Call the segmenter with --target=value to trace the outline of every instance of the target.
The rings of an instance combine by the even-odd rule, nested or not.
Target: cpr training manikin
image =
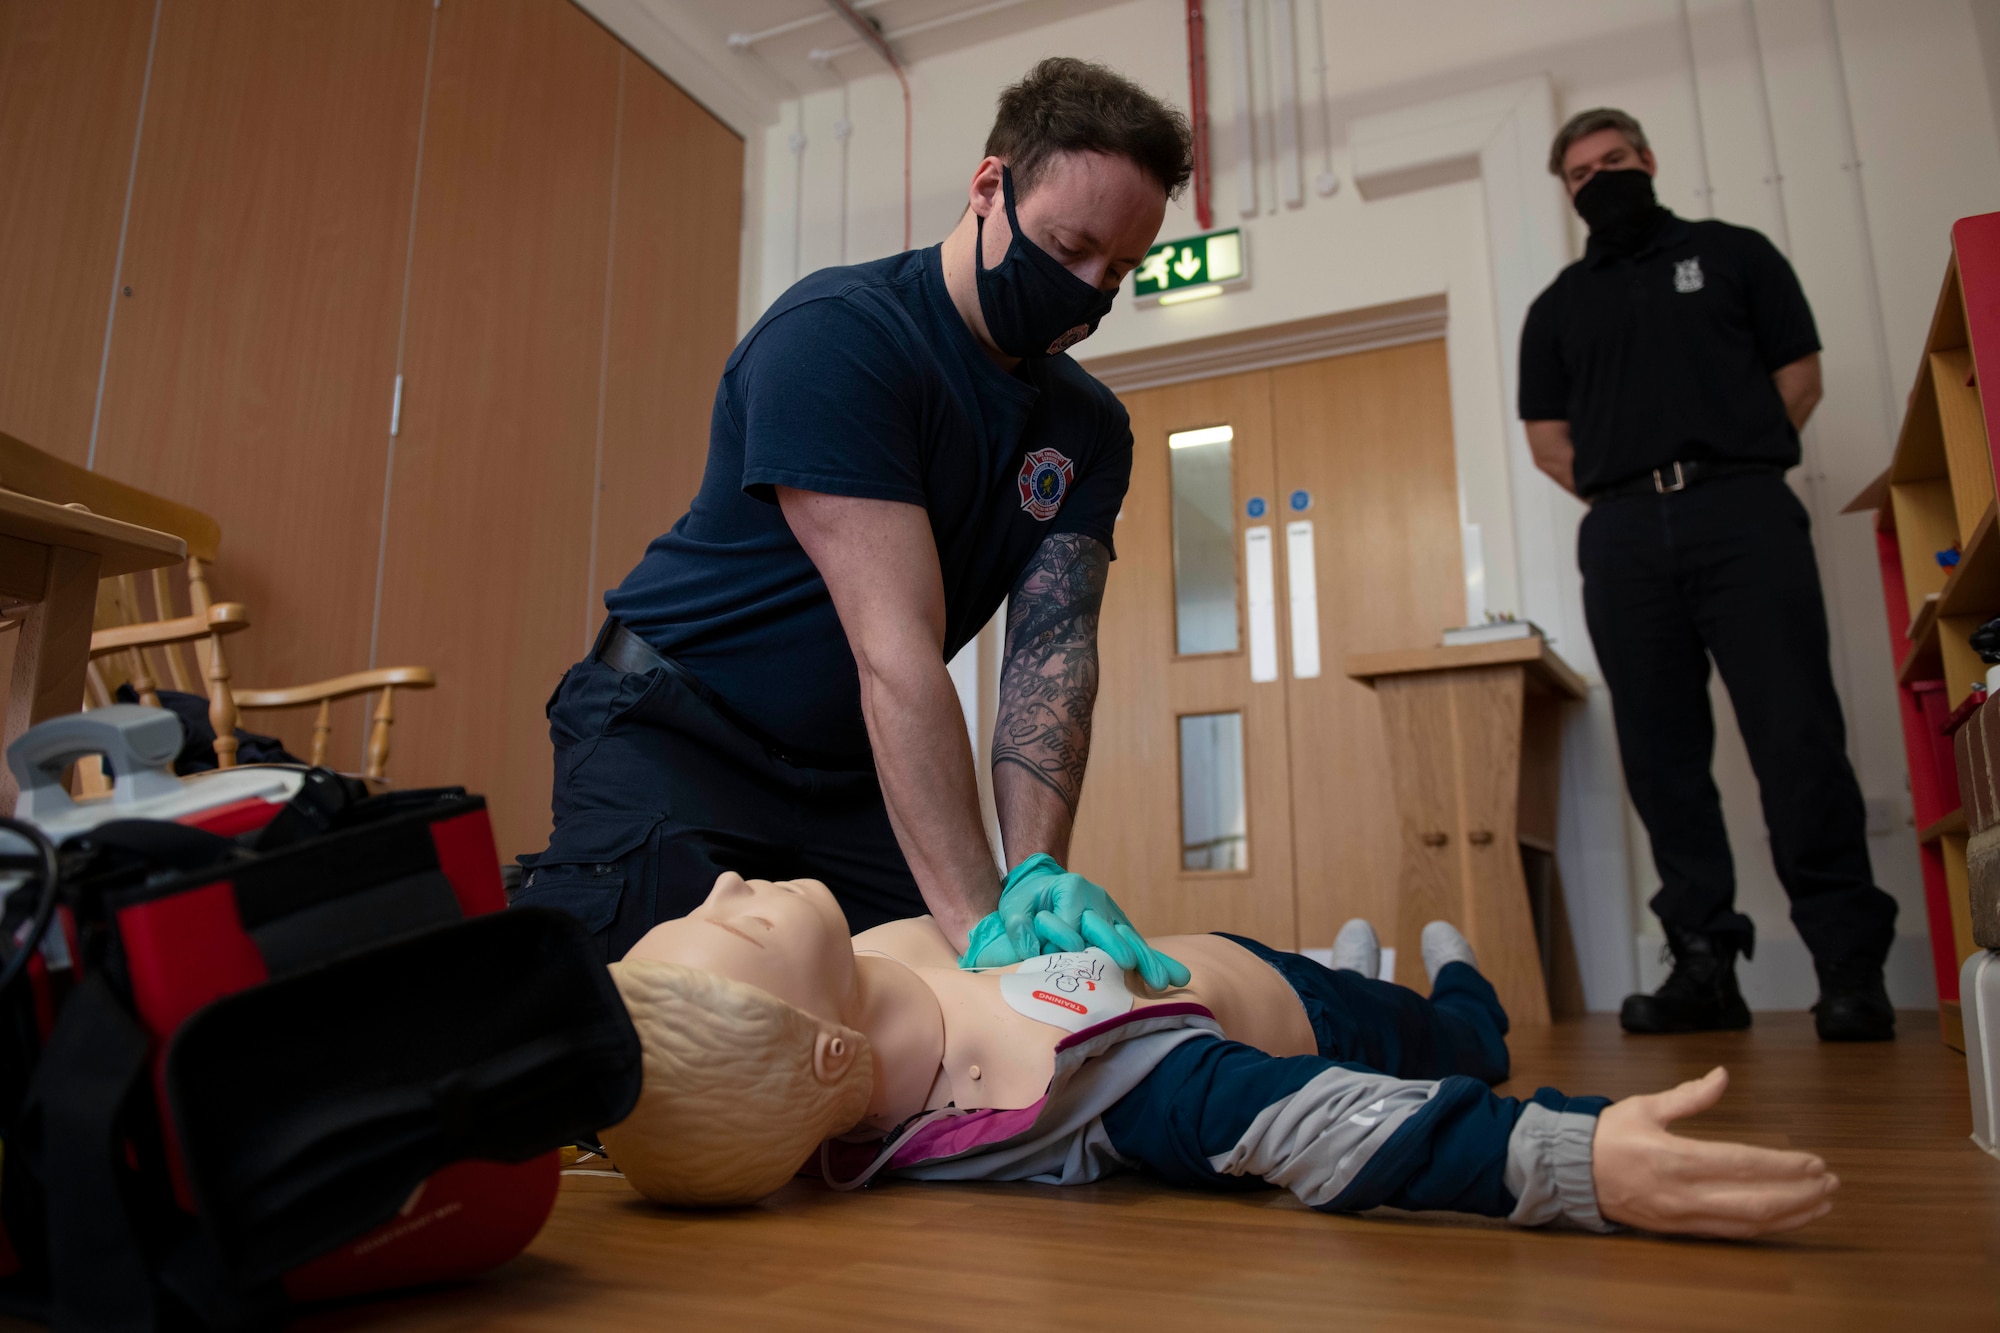
[[[850,937],[839,905],[817,881],[764,882],[725,873],[693,914],[657,925],[611,970],[644,1046],[644,1088],[633,1114],[601,1135],[616,1166],[649,1199],[680,1206],[746,1204],[774,1191],[806,1165],[839,1189],[883,1178],[1076,1184],[1137,1168],[1175,1185],[1206,1188],[1283,1187],[1318,1210],[1441,1209],[1605,1231],[1618,1225],[1737,1238],[1800,1226],[1825,1214],[1838,1182],[1817,1156],[1673,1136],[1666,1123],[1712,1106],[1727,1085],[1723,1070],[1660,1094],[1612,1102],[1541,1089],[1524,1101],[1490,1091],[1508,1075],[1507,1018],[1461,936],[1441,922],[1424,933],[1431,996],[1227,934],[1164,937],[1153,942],[1188,968],[1189,985],[1156,991],[1096,948],[967,972],[930,917],[899,920]]]

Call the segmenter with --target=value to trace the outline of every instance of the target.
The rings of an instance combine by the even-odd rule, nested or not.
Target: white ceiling
[[[825,0],[578,0],[599,20],[732,122],[769,123],[778,101],[882,70],[882,60]],[[874,21],[899,59],[908,64],[1117,3],[1123,0],[852,0],[865,19]],[[731,37],[758,36],[754,43],[732,42]],[[814,59],[814,52],[831,53],[831,59]],[[706,68],[690,70],[690,60]]]

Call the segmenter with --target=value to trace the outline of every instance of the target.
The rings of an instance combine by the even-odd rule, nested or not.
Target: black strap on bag
[[[30,1088],[17,1141],[41,1175],[46,1190],[55,1333],[83,1330],[105,1333],[151,1333],[155,1323],[152,1276],[128,1207],[125,1151],[127,1112],[147,1064],[150,1039],[100,976],[91,976],[69,996]]]

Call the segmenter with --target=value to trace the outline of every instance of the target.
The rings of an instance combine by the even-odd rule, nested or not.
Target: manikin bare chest
[[[925,1109],[952,1104],[964,1109],[1015,1108],[1031,1105],[1045,1093],[1054,1068],[1054,1049],[1072,1030],[1019,1012],[1003,993],[1003,972],[967,972],[950,965],[914,965],[911,970],[936,997],[943,1021],[943,1056]],[[1312,1033],[1296,994],[1270,967],[1233,943],[1214,936],[1174,937],[1168,950],[1190,968],[1194,980],[1188,988],[1148,993],[1135,973],[1123,978],[1132,998],[1119,1012],[1165,1004],[1194,1003],[1211,1010],[1229,1037],[1276,1055],[1306,1054],[1316,1049]]]

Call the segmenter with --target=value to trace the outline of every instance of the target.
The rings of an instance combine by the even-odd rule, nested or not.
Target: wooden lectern
[[[1429,647],[1348,657],[1345,673],[1375,689],[1380,703],[1401,830],[1402,853],[1393,941],[1406,985],[1421,966],[1419,940],[1424,923],[1444,918],[1462,930],[1515,1025],[1546,1025],[1552,1016],[1583,1012],[1580,980],[1554,861],[1563,704],[1586,697],[1585,682],[1537,635],[1521,639],[1456,647]]]

